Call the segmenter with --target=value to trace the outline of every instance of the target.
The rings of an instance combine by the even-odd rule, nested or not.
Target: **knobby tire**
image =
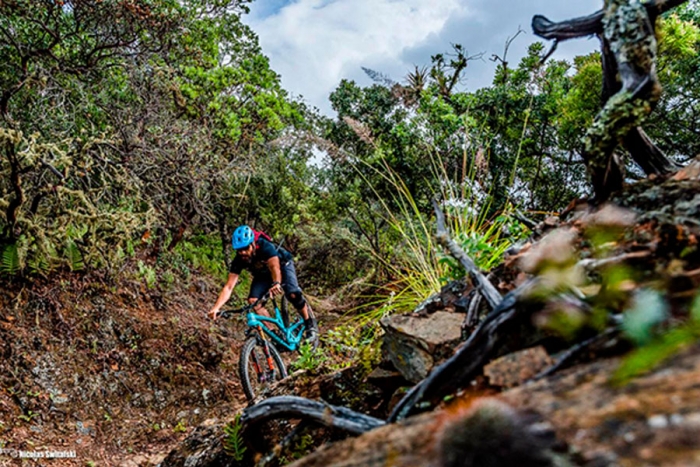
[[[261,386],[257,379],[258,374],[251,374],[251,360],[253,352],[259,347],[258,352],[264,358],[264,349],[262,344],[257,337],[252,337],[247,339],[242,348],[239,363],[239,374],[244,393],[248,401],[253,401],[256,396],[254,387]],[[287,376],[287,370],[278,351],[272,343],[268,341],[268,347],[275,366],[275,381],[279,381]],[[267,360],[261,362],[263,370],[267,369]],[[265,387],[272,382],[265,382]],[[251,383],[255,380],[255,384]]]

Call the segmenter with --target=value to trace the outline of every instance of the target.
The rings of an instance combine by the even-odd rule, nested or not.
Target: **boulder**
[[[425,378],[434,366],[446,358],[451,356],[461,337],[461,326],[463,319],[463,315],[449,312],[440,311],[427,315],[410,314],[389,316],[381,320],[381,325],[385,332],[383,340],[383,353],[398,371],[409,381],[416,383]]]

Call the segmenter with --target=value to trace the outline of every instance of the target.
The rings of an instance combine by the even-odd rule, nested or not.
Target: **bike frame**
[[[290,351],[296,351],[300,346],[303,336],[303,321],[298,318],[289,327],[285,327],[280,310],[274,301],[274,308],[275,316],[274,318],[258,314],[253,311],[248,311],[246,315],[247,319],[247,326],[251,328],[256,328],[262,331],[266,336],[270,337],[275,344],[283,347]],[[282,339],[263,323],[270,323],[276,326],[282,334]]]

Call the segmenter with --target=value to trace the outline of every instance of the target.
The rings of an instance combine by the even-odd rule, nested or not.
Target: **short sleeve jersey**
[[[229,272],[236,274],[240,274],[244,269],[249,271],[255,276],[270,275],[267,263],[269,259],[275,256],[279,257],[281,265],[292,259],[292,255],[286,250],[280,247],[278,248],[271,242],[261,236],[256,242],[256,247],[255,252],[250,261],[243,260],[241,256],[237,254],[230,265]]]

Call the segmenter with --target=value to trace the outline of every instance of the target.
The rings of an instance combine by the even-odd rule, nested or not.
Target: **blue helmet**
[[[233,234],[232,239],[232,244],[233,248],[237,250],[248,247],[249,245],[253,243],[255,235],[252,229],[246,225],[242,225],[237,227]]]

